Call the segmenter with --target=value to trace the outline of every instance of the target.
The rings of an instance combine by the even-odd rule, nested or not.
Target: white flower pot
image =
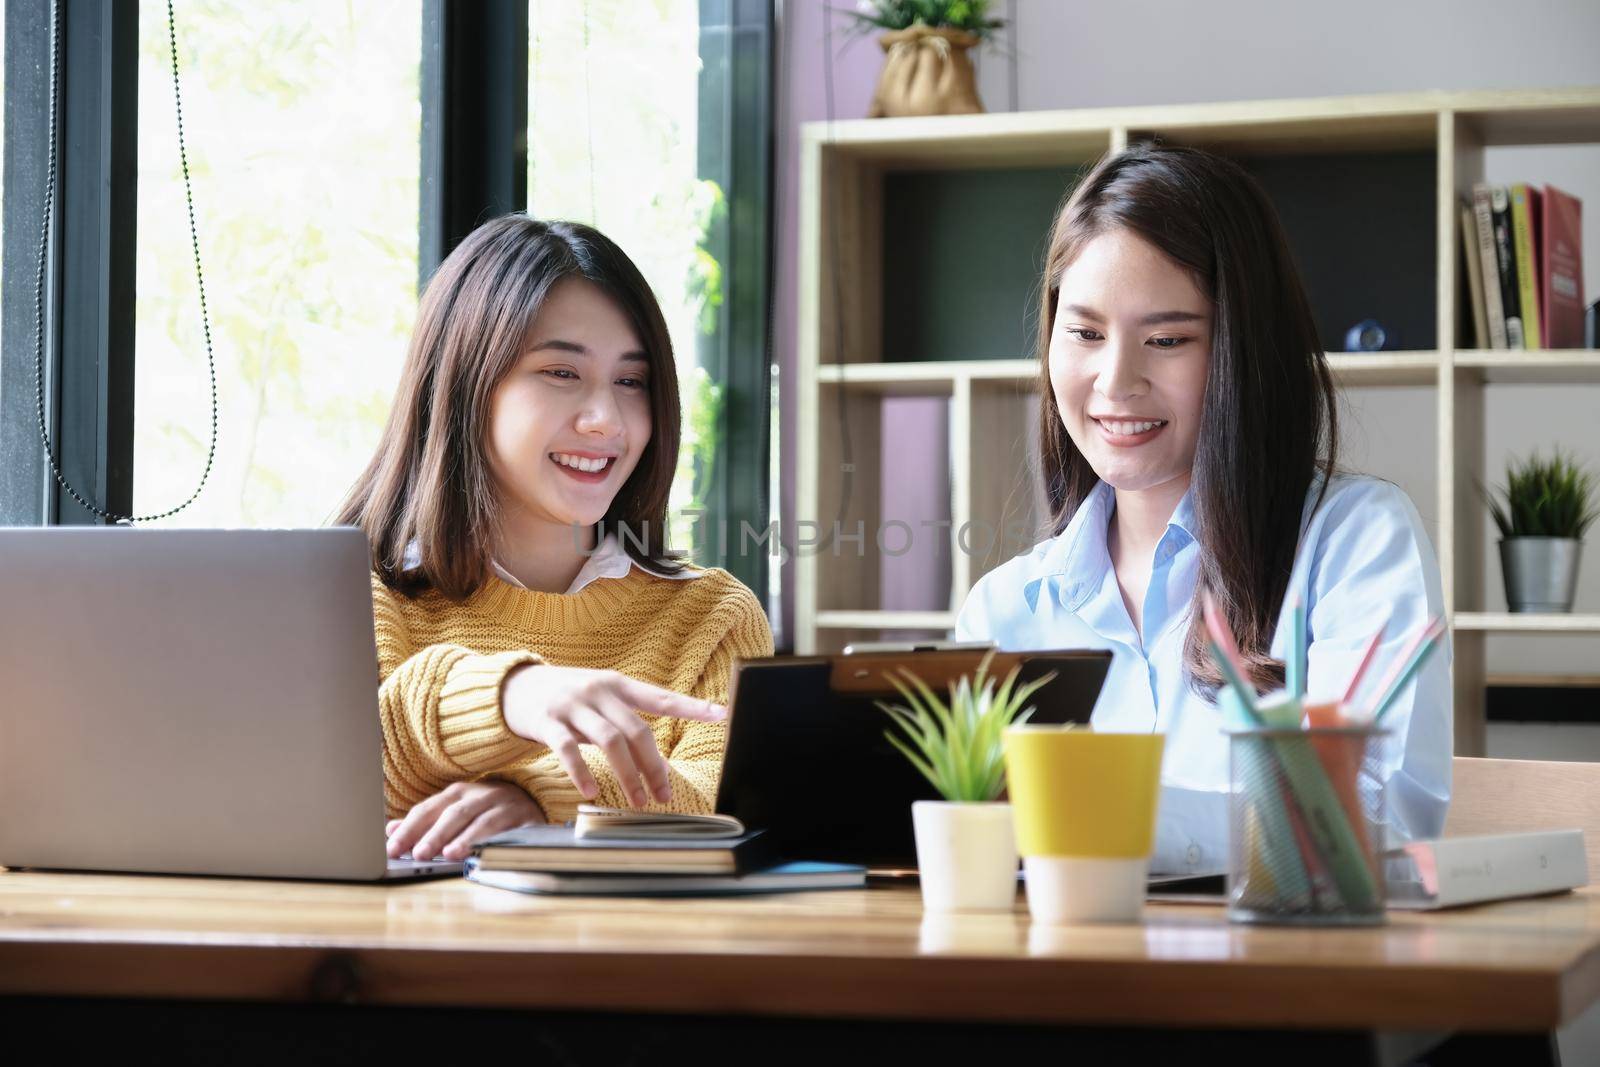
[[[939,801],[916,801],[912,807],[922,897],[926,911],[1013,910],[1016,900],[1018,859],[1010,804],[997,802],[959,803]]]
[[[1063,924],[1096,922],[1131,923],[1141,921],[1148,871],[1148,857],[1122,858],[1049,856],[1028,856],[1024,860],[1029,911],[1034,923]]]

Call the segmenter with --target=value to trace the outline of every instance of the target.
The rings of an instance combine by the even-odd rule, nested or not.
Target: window
[[[528,175],[529,212],[539,218],[576,220],[595,226],[623,247],[649,281],[666,318],[679,370],[684,429],[679,471],[671,497],[672,512],[681,518],[686,508],[703,507],[705,478],[695,478],[696,458],[704,468],[714,447],[717,390],[698,363],[698,338],[713,323],[721,297],[718,265],[702,248],[706,229],[723,196],[716,182],[696,177],[700,14],[696,0],[666,0],[653,4],[530,0]],[[683,544],[684,525],[680,520],[675,543]]]
[[[518,209],[593,222],[627,248],[656,289],[676,344],[685,407],[683,461],[672,503],[681,515],[703,508],[709,521],[691,548],[764,591],[773,542],[740,544],[740,526],[767,530],[772,381],[767,346],[772,5],[766,0],[483,0],[351,0],[332,6],[308,0],[249,6],[237,0],[189,0],[176,11],[184,127],[218,383],[219,435],[206,492],[166,525],[303,526],[325,523],[369,459],[386,418],[417,305],[418,279],[486,213]],[[64,94],[55,265],[62,282],[46,295],[46,415],[63,470],[94,501],[139,515],[168,510],[186,499],[200,480],[210,443],[211,394],[178,147],[165,4],[64,5]],[[0,348],[0,522],[94,522],[51,483],[34,425],[32,305],[47,123],[50,21],[46,7],[19,20],[13,4],[6,36],[7,79],[3,344]]]
[[[683,416],[679,471],[671,496],[675,546],[692,548],[699,562],[725,565],[760,591],[769,572],[764,547],[739,536],[741,519],[759,532],[766,527],[767,433],[771,405],[765,344],[767,128],[770,28],[766,6],[669,0],[648,4],[616,0],[529,0],[528,208],[536,217],[573,219],[595,225],[623,247],[651,284],[669,326],[679,371]],[[738,199],[761,231],[743,244],[729,235],[730,199]],[[735,137],[746,138],[744,158],[735,158]]]
[[[218,378],[221,428],[211,481],[196,503],[164,524],[223,526],[310,526],[325,522],[371,456],[392,399],[417,303],[420,1],[354,0],[334,6],[312,0],[253,5],[212,1],[181,6],[177,26],[184,123]],[[170,508],[190,495],[204,468],[209,441],[210,398],[204,341],[179,160],[164,4],[140,8],[135,441],[134,500],[137,514]]]

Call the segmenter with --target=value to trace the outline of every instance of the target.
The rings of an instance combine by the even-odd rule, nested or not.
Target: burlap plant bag
[[[879,39],[886,57],[868,114],[871,118],[981,113],[984,109],[979,99],[969,50],[980,42],[977,36],[960,30],[914,26],[906,29],[884,33]]]

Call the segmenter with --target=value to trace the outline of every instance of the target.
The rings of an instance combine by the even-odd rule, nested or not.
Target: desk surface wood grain
[[[453,880],[385,886],[0,871],[0,995],[72,995],[471,1006],[541,1009],[1085,1024],[1547,1031],[1572,1020],[1600,997],[1600,893],[1585,892],[1429,915],[1397,914],[1386,927],[1327,931],[1230,925],[1215,905],[1151,905],[1137,925],[1048,927],[1031,924],[1021,900],[1013,914],[924,915],[915,889],[900,888],[702,900],[562,899],[525,896]]]

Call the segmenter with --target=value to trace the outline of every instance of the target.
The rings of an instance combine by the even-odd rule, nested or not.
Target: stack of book
[[[764,830],[749,831],[731,816],[648,813],[583,805],[571,825],[523,827],[481,842],[466,863],[466,878],[483,885],[535,894],[656,896],[723,895],[859,887],[865,884],[865,868],[852,865],[783,861]]]
[[[1495,186],[1476,184],[1471,202],[1460,204],[1462,239],[1473,334],[1462,347],[1520,350],[1584,347],[1584,298],[1581,249],[1581,201],[1548,184],[1541,190],[1525,183]]]

